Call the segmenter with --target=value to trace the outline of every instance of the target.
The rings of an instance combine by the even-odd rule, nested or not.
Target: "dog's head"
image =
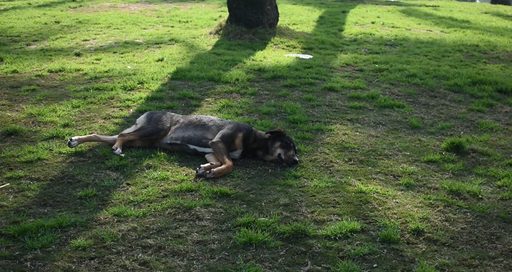
[[[297,157],[297,149],[295,144],[291,138],[281,128],[277,128],[277,129],[266,132],[265,136],[268,140],[268,155],[272,156],[276,160],[281,163],[287,166],[292,166],[297,165],[299,161]]]

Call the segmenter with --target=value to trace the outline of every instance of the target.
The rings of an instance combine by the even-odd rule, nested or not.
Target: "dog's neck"
[[[251,157],[253,157],[267,161],[276,160],[273,156],[268,153],[270,139],[267,134],[268,133],[253,128],[252,135],[248,138],[250,139],[247,146],[244,150],[244,155]]]

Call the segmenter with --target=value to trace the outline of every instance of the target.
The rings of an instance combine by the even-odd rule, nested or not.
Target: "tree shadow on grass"
[[[34,163],[33,172],[21,181],[28,187],[38,183],[45,184],[44,188],[35,188],[27,203],[22,203],[6,212],[7,217],[12,216],[11,224],[44,218],[55,218],[64,214],[80,219],[71,223],[73,227],[52,230],[66,235],[66,241],[60,240],[50,248],[40,250],[43,254],[34,256],[31,249],[17,256],[7,256],[4,268],[21,269],[18,261],[30,263],[33,269],[48,268],[72,269],[76,265],[85,270],[116,268],[126,266],[109,257],[110,247],[114,247],[132,267],[192,270],[207,266],[223,269],[223,265],[254,258],[272,271],[279,267],[292,269],[306,266],[305,260],[296,260],[295,256],[307,256],[313,264],[337,263],[338,254],[327,256],[321,252],[322,246],[313,246],[309,238],[291,240],[284,263],[282,257],[283,248],[231,246],[233,227],[225,225],[237,220],[231,216],[246,213],[272,214],[276,203],[282,204],[283,210],[278,211],[296,218],[307,214],[301,209],[308,209],[307,198],[319,197],[297,189],[297,184],[283,185],[288,172],[273,165],[244,161],[238,162],[234,173],[219,182],[237,188],[237,196],[218,200],[222,207],[213,207],[210,215],[202,208],[196,209],[192,201],[185,203],[188,207],[165,206],[169,202],[161,202],[161,216],[151,217],[141,225],[135,209],[133,215],[125,217],[131,211],[109,210],[117,215],[118,226],[104,226],[112,221],[101,221],[105,211],[118,197],[117,191],[144,191],[149,188],[140,188],[131,178],[142,173],[148,174],[144,178],[166,189],[165,185],[160,184],[152,165],[156,163],[165,165],[184,178],[178,182],[189,181],[191,169],[204,160],[199,156],[176,155],[149,150],[136,149],[126,150],[126,158],[112,156],[108,146],[89,147],[66,153],[64,160],[53,162],[61,165],[60,172],[44,175],[36,174],[46,166]],[[303,131],[302,123],[331,125],[339,123],[339,117],[330,116],[332,108],[318,107],[302,99],[303,95],[324,84],[342,75],[332,65],[347,42],[343,36],[344,26],[348,15],[359,3],[344,4],[344,13],[316,1],[312,6],[322,11],[311,33],[301,33],[285,28],[278,29],[278,37],[280,32],[299,41],[298,52],[288,53],[307,53],[315,56],[310,60],[296,60],[284,65],[262,65],[251,70],[238,69],[238,65],[252,58],[269,46],[273,35],[260,37],[256,34],[234,39],[223,31],[218,41],[208,51],[197,54],[189,63],[169,75],[169,79],[137,106],[133,114],[124,117],[117,131],[127,128],[143,111],[166,109],[188,114],[205,111],[229,115],[241,120],[270,119],[259,127],[281,124],[292,131]],[[338,202],[337,196],[327,201],[332,207],[345,205],[349,214],[364,215],[368,221],[376,219],[367,208],[373,198],[363,196],[351,203]],[[82,253],[70,252],[69,241],[80,238],[90,239],[103,236],[96,245]],[[288,110],[278,110],[267,116],[256,108],[267,103],[277,103],[277,107],[288,106]],[[291,134],[305,145],[314,146],[320,136],[307,137]],[[352,240],[326,241],[318,238],[328,246],[350,245]],[[237,103],[211,109],[204,108],[223,100],[232,100]],[[142,198],[135,194],[128,204],[137,208]],[[197,187],[182,188],[185,194],[197,193]],[[171,193],[163,192],[158,199],[175,198]],[[393,247],[393,257],[407,255]],[[294,116],[297,105],[302,106],[306,111]],[[96,195],[88,198],[86,194],[87,190],[96,190]],[[336,42],[321,39],[326,35],[336,38]],[[245,99],[253,101],[250,105],[237,104]],[[134,44],[125,43],[122,47],[129,51]],[[240,212],[224,212],[225,206]],[[244,93],[239,91],[252,88],[257,91]],[[293,94],[286,96],[276,95],[283,91]],[[329,177],[336,174],[314,172]],[[308,88],[309,80],[314,81],[314,87]],[[329,105],[335,108],[338,101],[332,101]],[[323,70],[319,73],[313,72],[318,66]],[[190,169],[181,173],[176,168]],[[289,77],[299,82],[287,82]],[[176,100],[180,103],[163,105]],[[376,162],[370,162],[367,166],[375,166]],[[293,175],[286,182],[294,182]],[[366,162],[356,162],[358,167]],[[169,182],[163,174],[163,182]],[[343,194],[342,188],[335,192]],[[69,260],[75,255],[77,260]],[[223,261],[221,267],[215,265]],[[60,261],[62,255],[68,256]],[[314,93],[320,96],[326,93]],[[31,256],[19,256],[26,253]]]
[[[504,20],[512,21],[512,15],[510,14],[505,13],[501,12],[497,12],[495,11],[493,12],[488,12],[488,14],[489,14],[496,17],[500,18]]]
[[[454,29],[473,30],[479,31],[485,33],[493,33],[496,35],[507,37],[512,37],[509,29],[507,28],[495,26],[486,26],[475,24],[470,21],[456,18],[448,16],[442,16],[434,14],[422,10],[411,8],[400,10],[400,12],[410,17],[416,18],[422,20],[431,22],[433,24],[438,25],[444,28],[449,29]],[[498,15],[493,14],[493,15],[501,18],[510,20],[511,17],[501,13]]]
[[[35,9],[44,8],[52,8],[60,6],[66,4],[77,4],[84,1],[80,0],[58,0],[60,1],[55,1],[44,3],[38,3],[34,4],[31,2],[24,2],[15,6],[7,8],[0,9],[0,14],[4,12],[20,10],[31,9],[37,8]]]

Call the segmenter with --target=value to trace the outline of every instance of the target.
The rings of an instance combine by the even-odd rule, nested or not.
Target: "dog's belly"
[[[161,142],[159,146],[159,147],[167,149],[174,151],[179,151],[191,153],[199,153],[206,154],[213,153],[213,150],[209,147],[202,147],[189,144],[186,144],[178,142],[171,142],[163,143]],[[229,154],[232,159],[240,159],[242,154],[242,149],[238,150],[232,151]]]
[[[187,145],[189,149],[195,150],[201,153],[213,153],[213,149],[209,148],[200,147],[192,145]],[[239,159],[241,156],[243,150],[241,148],[240,150],[236,150],[229,153],[231,158],[234,159]]]

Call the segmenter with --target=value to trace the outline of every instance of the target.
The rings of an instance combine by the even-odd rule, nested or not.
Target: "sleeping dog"
[[[108,136],[93,134],[82,136],[75,136],[68,140],[68,147],[73,148],[80,144],[87,142],[102,142],[112,145],[113,154],[124,156],[121,149],[125,146],[142,147],[155,147],[173,150],[206,153],[205,157],[208,163],[200,165],[196,170],[196,176],[208,178],[217,178],[229,173],[233,170],[233,163],[231,159],[238,159],[244,157],[253,157],[267,161],[272,161],[291,166],[298,164],[297,149],[292,139],[280,128],[266,132],[258,130],[245,123],[221,119],[213,116],[197,115],[181,115],[169,112],[159,111],[148,111],[138,118],[133,126],[114,136]]]

